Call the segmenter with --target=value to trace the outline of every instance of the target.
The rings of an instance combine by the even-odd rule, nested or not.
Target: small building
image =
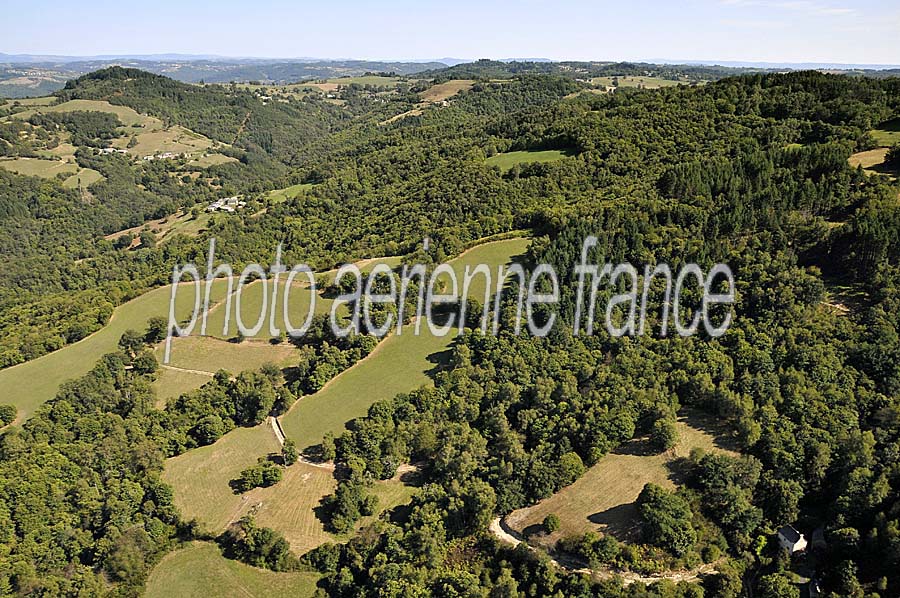
[[[791,525],[787,525],[777,529],[777,536],[781,547],[788,550],[792,554],[805,550],[807,546],[807,541],[803,534],[798,531]]]

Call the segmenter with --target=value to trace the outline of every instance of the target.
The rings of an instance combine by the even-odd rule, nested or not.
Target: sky
[[[558,60],[676,60],[900,64],[900,1],[887,0],[529,0],[493,2],[489,0],[392,0],[379,2],[360,0],[313,2],[277,0],[236,1],[144,0],[117,1],[79,0],[62,3],[45,0],[0,0],[0,8],[5,16],[0,26],[0,52],[11,54],[110,55],[170,53],[211,54],[226,56],[399,59],[540,57]]]

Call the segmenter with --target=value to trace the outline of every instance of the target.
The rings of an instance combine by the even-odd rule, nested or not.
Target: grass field
[[[429,373],[443,363],[454,337],[450,334],[444,337],[436,337],[428,333],[428,327],[423,323],[420,336],[414,335],[410,326],[405,327],[401,335],[394,334],[383,340],[371,355],[339,375],[316,394],[300,399],[282,419],[285,434],[303,448],[319,443],[326,432],[341,433],[347,421],[364,415],[371,404],[430,383]],[[450,263],[459,274],[467,265],[488,264],[496,272],[496,265],[508,263],[512,257],[523,254],[530,240],[521,238],[493,242],[475,247]],[[483,296],[483,278],[476,277],[470,291],[473,296]]]
[[[636,439],[605,456],[574,483],[534,506],[515,511],[508,516],[506,522],[516,531],[527,534],[538,528],[547,514],[554,513],[560,517],[561,529],[545,539],[549,542],[570,535],[593,531],[609,533],[623,540],[635,540],[639,518],[634,503],[645,484],[652,483],[669,488],[674,488],[681,475],[675,465],[677,458],[687,456],[692,448],[698,447],[707,451],[718,450],[728,451],[729,443],[715,418],[696,412],[684,412],[678,419],[679,440],[674,450],[667,453],[657,454],[647,446],[647,439]]]
[[[883,147],[857,153],[850,156],[849,161],[850,166],[855,168],[861,166],[869,174],[882,174],[897,175],[896,169],[890,168],[884,164],[888,148]]]
[[[245,341],[239,344],[211,337],[190,336],[172,339],[169,365],[180,369],[195,370],[212,374],[221,369],[234,373],[250,370],[257,370],[264,364],[270,362],[279,365],[285,365],[293,361],[297,354],[297,348],[287,343],[275,345],[268,342],[256,341]],[[154,350],[158,360],[162,361],[165,345],[162,343]]]
[[[258,457],[280,451],[280,446],[271,428],[264,423],[252,428],[238,428],[225,435],[214,444],[194,449],[176,457],[167,460],[163,476],[164,481],[172,485],[175,491],[174,503],[185,520],[195,518],[209,531],[217,533],[223,531],[229,523],[239,518],[241,513],[250,506],[246,499],[247,494],[237,495],[232,492],[228,481],[237,477],[242,470],[257,462]]]
[[[19,99],[11,100],[11,103],[17,103],[22,106],[49,106],[52,102],[56,100],[56,96],[43,96],[45,97],[27,98],[23,98]]]
[[[176,154],[196,154],[201,155],[212,146],[212,141],[204,136],[177,125],[166,128],[160,123],[154,123],[135,134],[137,145],[129,148],[130,134],[112,141],[110,145],[120,149],[126,149],[129,154],[140,157],[149,156],[165,152],[170,152]]]
[[[519,164],[542,163],[553,162],[567,157],[571,154],[564,151],[556,150],[547,150],[545,151],[516,151],[497,154],[486,159],[485,163],[492,166],[497,166],[504,172],[508,171],[514,166]]]
[[[254,327],[262,312],[264,296],[267,302],[263,326],[254,338],[259,339],[270,339],[269,328],[269,315],[272,310],[272,281],[267,282],[265,288],[259,280],[245,285],[240,294],[240,311],[238,311],[238,303],[236,293],[232,299],[228,323],[228,333],[224,333],[226,306],[224,302],[211,310],[208,316],[206,334],[227,340],[234,337],[238,334],[237,322],[238,312],[245,327]],[[305,286],[306,276],[297,276],[289,293],[289,316],[292,326],[299,327],[306,320],[312,296],[310,290]],[[275,309],[276,325],[280,330],[285,330],[283,314],[284,288],[284,275],[278,284],[277,303]],[[322,296],[320,290],[316,296],[314,309],[317,314],[329,314],[333,300]]]
[[[440,102],[450,98],[462,91],[470,89],[474,84],[474,80],[453,80],[434,85],[420,94],[420,98],[424,101],[429,102]]]
[[[115,114],[126,127],[137,124],[145,125],[158,120],[138,113],[130,107],[114,105],[106,101],[75,99],[55,105],[35,104],[36,108],[16,113],[12,117],[26,120],[36,113],[49,113],[79,111],[95,111]]]
[[[213,153],[205,153],[190,162],[189,165],[201,168],[206,168],[212,166],[239,161],[235,158],[221,154]]]
[[[168,598],[174,596],[185,598],[300,598],[314,596],[319,575],[308,572],[275,572],[257,568],[223,557],[217,545],[206,542],[194,542],[167,555],[152,570],[146,585],[146,598]]]
[[[271,203],[279,203],[295,198],[306,191],[312,188],[313,184],[304,184],[302,183],[282,189],[274,190],[268,193],[268,198]]]
[[[38,406],[53,397],[62,382],[81,376],[89,371],[102,355],[117,350],[118,339],[129,328],[143,330],[150,316],[167,316],[171,289],[167,286],[155,289],[116,308],[110,321],[104,328],[80,341],[34,360],[0,371],[0,397],[18,408],[20,421],[29,417]],[[193,293],[179,292],[176,299],[176,315],[180,318],[188,317],[193,307]],[[213,286],[211,301],[219,301],[224,293],[225,281],[217,281]]]
[[[203,155],[212,145],[212,141],[198,133],[177,125],[166,127],[160,119],[140,114],[129,107],[114,105],[104,101],[76,99],[52,106],[39,103],[32,104],[29,109],[13,114],[13,118],[26,120],[35,113],[50,113],[80,111],[95,111],[115,114],[123,125],[123,136],[111,141],[109,146],[127,150],[129,154],[140,157],[153,155],[161,152],[183,153]],[[223,156],[219,159],[207,156],[199,159],[220,163],[231,160]],[[136,138],[137,144],[131,148],[127,147],[133,134]]]
[[[28,176],[36,176],[46,178],[52,178],[61,173],[66,173],[71,174],[80,170],[76,164],[60,160],[51,160],[35,158],[16,158],[10,159],[0,160],[0,167],[15,173]]]
[[[634,87],[632,88],[642,87],[648,89],[655,89],[663,87],[670,87],[687,83],[655,77],[650,77],[640,76],[636,77],[630,76],[620,76],[618,77],[596,77],[590,81],[595,85],[609,87],[614,87],[613,80],[617,78],[619,87]]]
[[[185,519],[196,518],[209,532],[220,533],[231,523],[251,513],[259,524],[278,530],[289,541],[294,552],[301,554],[325,542],[339,539],[326,532],[315,512],[322,498],[334,490],[336,483],[332,470],[300,462],[286,469],[284,479],[273,487],[257,488],[241,495],[234,494],[229,485],[230,480],[236,478],[243,469],[257,462],[258,457],[279,451],[280,447],[271,428],[265,423],[253,428],[236,428],[212,445],[195,449],[167,461],[163,477],[175,490],[175,504]],[[415,489],[397,480],[388,480],[374,483],[370,490],[379,497],[379,512],[408,501]]]
[[[871,132],[877,143],[883,147],[889,147],[896,143],[900,143],[900,117],[881,124],[879,127]]]
[[[69,188],[87,187],[96,182],[104,179],[103,175],[95,170],[87,168],[81,168],[78,172],[72,175],[63,182],[63,186]]]
[[[156,392],[156,407],[163,410],[169,400],[177,397],[185,393],[198,388],[211,380],[211,376],[182,370],[164,368],[160,368],[153,386]]]
[[[114,240],[126,234],[137,236],[144,230],[148,230],[156,236],[157,242],[161,242],[177,234],[183,234],[190,237],[197,236],[207,227],[212,216],[209,212],[203,212],[196,219],[188,212],[182,212],[177,214],[168,216],[110,234],[103,238],[110,240]]]

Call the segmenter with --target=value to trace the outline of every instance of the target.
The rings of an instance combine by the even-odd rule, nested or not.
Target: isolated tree
[[[168,322],[166,318],[159,316],[153,316],[148,320],[146,333],[144,339],[147,344],[153,345],[165,339],[167,335]]]
[[[142,349],[144,345],[144,336],[135,330],[129,329],[122,334],[118,343],[119,348],[131,357],[134,357],[138,351]]]
[[[546,516],[543,521],[543,526],[547,533],[552,533],[556,531],[560,528],[560,519],[555,513],[551,513]]]
[[[290,439],[286,439],[282,449],[282,457],[285,465],[288,466],[292,465],[298,461],[298,453],[295,442]]]

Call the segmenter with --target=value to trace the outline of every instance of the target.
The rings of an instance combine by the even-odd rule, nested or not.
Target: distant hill
[[[12,98],[45,95],[63,87],[66,81],[91,72],[112,66],[129,67],[167,76],[186,83],[217,83],[258,81],[265,83],[282,84],[314,79],[364,75],[370,72],[392,72],[403,76],[426,70],[445,68],[448,64],[441,62],[397,62],[354,60],[280,59],[239,59],[215,57],[169,55],[129,57],[74,57],[0,54],[0,97]]]

